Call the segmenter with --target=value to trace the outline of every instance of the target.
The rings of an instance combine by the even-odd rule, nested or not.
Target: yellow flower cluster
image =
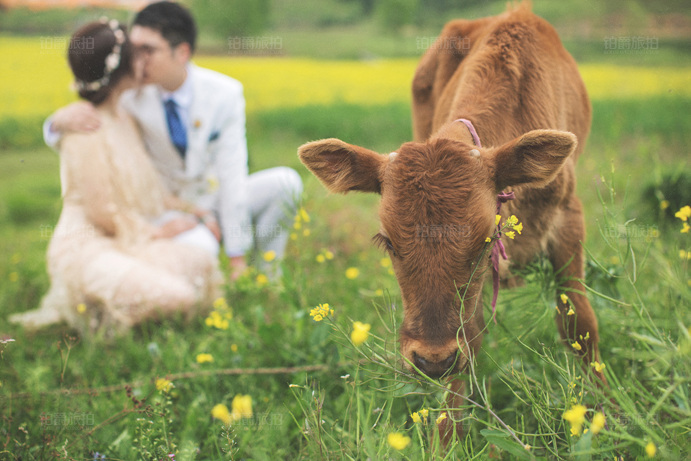
[[[600,363],[600,362],[595,361],[590,364],[598,373],[602,373],[606,366],[604,363]]]
[[[157,379],[155,384],[157,390],[166,393],[170,391],[174,386],[172,382],[164,378],[160,378],[158,379]]]
[[[688,221],[691,216],[691,206],[687,205],[682,207],[679,211],[675,213],[675,217],[679,218],[682,222],[682,226],[681,233],[687,233],[691,230],[691,226],[689,226]]]
[[[563,418],[570,423],[572,435],[580,435],[582,427],[585,421],[585,415],[587,410],[585,406],[579,404],[574,406],[563,414]]]
[[[228,425],[243,418],[250,418],[253,416],[252,403],[252,396],[239,394],[234,397],[231,406],[232,410],[231,412],[225,404],[218,404],[213,407],[211,412],[213,417],[220,420],[225,424]]]
[[[316,257],[315,260],[319,263],[323,263],[328,260],[332,260],[334,257],[334,253],[327,249],[323,249]]]
[[[394,432],[387,435],[387,441],[390,446],[396,450],[400,451],[406,448],[411,442],[411,438],[402,434],[398,432]]]
[[[368,338],[371,325],[367,324],[357,321],[353,322],[353,330],[351,333],[351,339],[355,346],[359,346],[363,344]]]
[[[563,414],[563,418],[570,423],[571,434],[575,436],[580,435],[582,427],[587,419],[585,417],[587,410],[585,406],[577,404]],[[605,426],[606,422],[606,418],[604,414],[599,412],[594,415],[590,428],[593,434],[598,434]],[[588,432],[588,428],[584,432]]]
[[[419,423],[423,422],[426,423],[428,418],[429,413],[429,409],[421,409],[420,411],[412,413],[411,416],[414,423]]]
[[[316,307],[310,311],[310,316],[317,322],[322,320],[332,314],[333,316],[334,310],[330,308],[328,303],[323,303],[325,304],[320,304]]]
[[[352,280],[353,280],[359,276],[360,272],[358,268],[354,267],[351,267],[346,270],[345,275],[347,279]]]
[[[196,359],[197,363],[201,363],[200,364],[209,362],[213,362],[213,356],[210,354],[206,353],[202,353],[197,355]]]
[[[300,207],[297,212],[294,218],[293,228],[296,232],[291,233],[290,238],[293,240],[297,240],[298,236],[297,231],[302,230],[302,235],[307,238],[311,233],[310,229],[306,227],[306,224],[309,224],[311,220],[309,215],[303,207]]]
[[[510,239],[515,239],[516,233],[522,234],[523,227],[523,223],[520,223],[518,219],[515,215],[511,215],[501,227],[500,231]],[[495,225],[497,226],[500,224],[502,216],[498,214],[495,217]],[[497,236],[495,235],[491,237],[487,237],[484,241],[488,243],[492,241],[492,238]]]
[[[233,318],[232,309],[228,305],[225,298],[219,298],[214,301],[213,305],[214,309],[205,320],[206,325],[212,327],[223,330],[227,330],[229,326],[229,321]]]

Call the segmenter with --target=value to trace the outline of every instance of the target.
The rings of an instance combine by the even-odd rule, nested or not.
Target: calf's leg
[[[590,364],[595,361],[600,361],[598,346],[599,341],[598,324],[595,314],[585,294],[585,288],[582,282],[584,278],[584,260],[581,242],[584,241],[585,233],[581,202],[574,196],[563,211],[560,228],[549,245],[549,256],[557,277],[557,309],[556,322],[561,336],[567,347],[581,357],[585,367],[591,369],[595,376],[606,383],[603,373],[591,368]],[[562,298],[562,293],[567,296],[566,303]]]

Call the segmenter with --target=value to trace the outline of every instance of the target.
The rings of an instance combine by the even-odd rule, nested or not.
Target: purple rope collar
[[[504,246],[501,240],[501,224],[497,223],[496,241],[492,248],[490,257],[493,268],[492,272],[493,278],[493,296],[491,304],[493,317],[494,317],[499,288],[499,261],[500,255],[504,260],[508,259]],[[476,130],[471,121],[464,119],[455,120],[464,124],[468,129],[473,139],[474,143],[477,147],[482,147],[479,137]],[[506,193],[502,192],[497,195],[496,214],[499,215],[502,203],[504,203],[515,198],[514,192]]]

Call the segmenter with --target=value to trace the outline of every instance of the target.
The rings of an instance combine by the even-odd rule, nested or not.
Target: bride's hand
[[[190,230],[197,226],[198,222],[193,218],[189,216],[182,216],[171,220],[158,227],[154,233],[153,238],[172,238],[183,232]]]

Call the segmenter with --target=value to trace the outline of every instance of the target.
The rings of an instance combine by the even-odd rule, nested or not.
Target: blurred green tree
[[[268,26],[270,17],[270,0],[194,0],[189,4],[201,31],[225,40],[231,37],[244,37],[259,34]]]

